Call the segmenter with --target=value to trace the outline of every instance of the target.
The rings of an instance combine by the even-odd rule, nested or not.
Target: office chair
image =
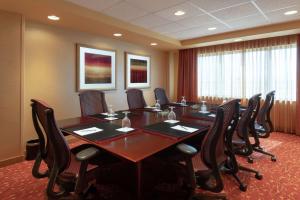
[[[159,100],[160,105],[165,105],[170,103],[167,97],[164,89],[162,88],[155,88],[154,92],[155,94],[155,99],[158,100]]]
[[[81,110],[81,116],[85,116],[97,114],[107,112],[108,110],[105,98],[105,96],[104,92],[95,90],[88,90],[79,93],[80,106]]]
[[[66,196],[73,192],[74,199],[82,197],[85,189],[87,189],[90,181],[94,180],[99,172],[98,164],[102,163],[103,165],[108,166],[109,160],[101,150],[89,144],[84,144],[71,149],[69,147],[65,139],[57,125],[54,117],[54,113],[53,109],[41,101],[32,99],[32,117],[34,126],[40,142],[40,150],[33,167],[32,173],[35,178],[43,178],[48,177],[49,179],[46,191],[48,197],[56,199]],[[41,172],[40,168],[42,160],[46,163],[47,167],[46,171]],[[102,158],[102,156],[106,158],[107,162],[95,161],[97,159]],[[60,186],[58,191],[54,189],[55,185]],[[95,162],[92,165],[91,162]]]
[[[246,156],[249,163],[253,163],[253,157],[252,159],[251,155],[253,152],[253,146],[250,141],[250,136],[255,136],[254,127],[256,117],[259,111],[260,105],[261,94],[256,94],[249,99],[248,105],[246,109],[242,114],[240,118],[236,129],[233,136],[233,144],[235,149],[235,153],[242,156]]]
[[[255,143],[253,146],[253,150],[260,153],[270,156],[271,156],[271,159],[274,163],[276,160],[276,156],[268,152],[264,151],[260,144],[259,138],[267,138],[271,135],[269,134],[274,131],[274,128],[271,120],[270,113],[273,106],[274,102],[275,91],[271,91],[266,95],[266,99],[259,112],[256,119],[254,131],[255,139]]]
[[[134,109],[143,108],[147,106],[143,95],[143,91],[138,89],[128,89],[126,92],[127,96],[127,100],[129,109]]]
[[[250,98],[249,101],[247,109],[242,113],[242,115],[239,120],[235,131],[234,132],[232,142],[232,152],[235,154],[246,156],[250,156],[253,152],[252,145],[250,142],[249,137],[249,127],[252,116],[256,113],[259,105],[260,97],[261,94],[257,94]],[[247,185],[243,183],[237,175],[237,172],[240,170],[255,173],[255,178],[259,180],[263,178],[261,174],[258,171],[242,166],[237,162],[235,157],[232,157],[232,162],[230,163],[231,165],[232,174],[239,184],[240,186],[240,190],[245,191],[247,190]]]

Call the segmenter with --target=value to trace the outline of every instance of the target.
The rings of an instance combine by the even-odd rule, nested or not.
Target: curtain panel
[[[245,61],[253,60],[262,55],[261,51],[267,51],[273,47],[279,49],[284,46],[292,44],[293,45],[297,44],[297,49],[296,58],[297,66],[295,71],[296,75],[296,99],[292,100],[280,99],[276,99],[276,92],[275,95],[275,102],[272,110],[271,117],[274,124],[275,131],[281,131],[291,133],[295,133],[300,135],[300,35],[292,35],[288,36],[285,36],[263,39],[226,44],[182,50],[179,51],[178,99],[182,96],[186,96],[188,100],[197,102],[200,100],[205,100],[210,103],[220,104],[223,100],[223,98],[228,97],[242,96],[242,104],[247,105],[248,98],[254,94],[253,91],[249,90],[249,94],[245,94],[245,76],[260,69],[259,65],[256,69],[246,68],[253,71],[246,72],[234,66],[236,65],[246,65]],[[225,89],[225,84],[232,83],[231,85],[241,83],[244,85],[234,85],[235,88],[231,88],[232,93],[218,89],[225,95],[221,96],[209,95],[211,96],[200,96],[197,90],[201,87],[206,87],[205,83],[200,82],[197,89],[198,77],[200,80],[202,75],[206,79],[211,74],[201,74],[200,68],[199,70],[197,66],[205,64],[197,59],[199,55],[212,55],[212,57],[206,59],[221,59],[213,57],[215,54],[222,54],[226,55],[221,61],[222,69],[216,68],[214,72],[227,70],[228,60],[235,60],[230,67],[233,72],[228,80],[223,78]],[[258,87],[257,85],[265,83],[259,83],[258,80],[250,80],[251,85],[249,88],[254,87]],[[268,70],[262,79],[261,77],[260,81],[268,79]],[[269,91],[258,91],[263,93],[261,105],[262,105],[265,94]],[[277,58],[281,53],[277,54],[273,51],[273,57]],[[229,53],[235,52],[235,55],[228,56],[228,51]],[[220,77],[216,77],[214,81],[220,81]],[[242,87],[242,92],[237,92]],[[270,66],[273,64],[266,64],[266,66]],[[257,76],[262,76],[259,72]],[[289,57],[288,53],[284,56]],[[249,59],[244,58],[248,55]],[[211,88],[209,89],[213,90],[216,88]],[[277,92],[277,98],[279,95],[277,90]],[[285,94],[281,94],[281,96],[285,96]],[[284,92],[284,89],[279,92]],[[248,52],[248,54],[244,53],[242,52]],[[242,51],[241,55],[238,54]],[[264,59],[268,62],[268,59]]]
[[[296,134],[299,135],[300,135],[300,34],[298,34],[297,37],[297,84],[296,82],[297,86],[296,101],[296,115],[295,119],[296,123]]]
[[[186,100],[189,101],[197,101],[198,96],[197,93],[198,89],[197,88],[197,60],[198,50],[196,49],[187,49],[183,50],[179,50],[179,58],[178,79],[178,86],[177,99],[180,100],[182,96],[185,96]]]

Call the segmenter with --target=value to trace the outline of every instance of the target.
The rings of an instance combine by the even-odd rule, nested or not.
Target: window
[[[289,45],[251,49],[247,49],[238,51],[222,52],[207,54],[200,54],[198,57],[198,96],[209,96],[227,98],[248,98],[257,93],[262,93],[263,97],[268,92],[272,90],[276,90],[276,99],[281,100],[296,100],[296,44],[291,44]]]

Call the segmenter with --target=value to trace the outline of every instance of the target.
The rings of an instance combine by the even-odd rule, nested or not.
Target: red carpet
[[[300,159],[300,137],[292,135],[280,133],[273,133],[271,137],[262,141],[262,146],[264,146],[277,156],[277,162],[272,162],[268,156],[257,154],[254,157],[254,164],[248,164],[245,159],[241,158],[239,160],[241,164],[258,170],[263,174],[264,178],[260,181],[254,178],[254,175],[242,172],[239,174],[242,179],[248,186],[247,192],[241,192],[239,189],[237,184],[233,178],[228,175],[224,175],[225,188],[224,190],[229,200],[242,199],[268,199],[286,199],[293,200],[300,199]],[[46,199],[44,192],[47,181],[45,180],[38,180],[32,177],[31,170],[33,162],[31,161],[25,161],[20,163],[19,163],[2,168],[0,168],[0,199],[6,200],[21,199],[25,200]]]

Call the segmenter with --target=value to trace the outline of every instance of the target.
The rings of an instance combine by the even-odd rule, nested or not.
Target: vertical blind
[[[262,93],[262,97],[271,90],[276,90],[275,98],[278,100],[287,101],[296,101],[296,77],[297,51],[296,42],[292,43],[266,46],[251,48],[241,48],[230,50],[220,51],[200,52],[198,55],[198,96],[202,96],[228,98],[248,98],[257,93]]]

